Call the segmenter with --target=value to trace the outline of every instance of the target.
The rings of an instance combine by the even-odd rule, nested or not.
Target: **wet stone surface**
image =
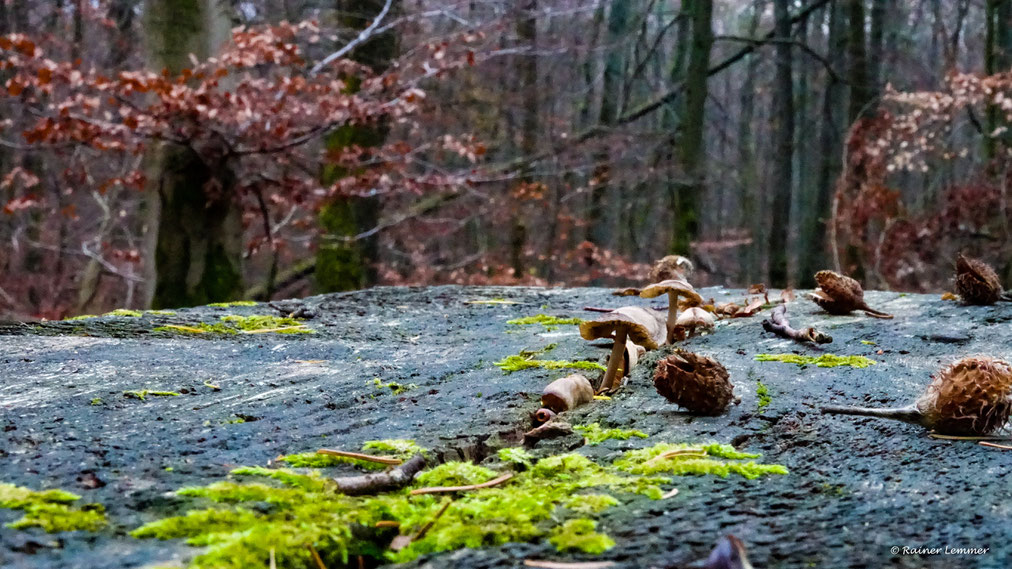
[[[576,327],[507,326],[508,319],[539,314],[592,318],[583,306],[648,305],[649,301],[611,296],[608,290],[436,287],[374,290],[281,303],[286,311],[305,307],[315,315],[306,322],[315,334],[193,335],[151,331],[158,326],[214,322],[222,315],[281,315],[270,306],[184,309],[173,315],[123,316],[44,324],[0,323],[0,481],[37,489],[60,488],[105,505],[110,525],[103,531],[54,534],[0,527],[0,567],[119,568],[183,563],[198,550],[176,542],[131,539],[127,532],[146,522],[185,510],[188,502],[169,493],[179,487],[217,482],[238,465],[265,465],[280,454],[311,451],[324,446],[354,450],[367,440],[410,437],[447,459],[482,459],[491,449],[517,443],[545,385],[567,372],[532,369],[506,375],[492,363],[518,351],[558,344],[544,359],[600,361],[608,351],[581,341]],[[626,450],[662,443],[720,442],[763,455],[762,462],[787,465],[790,475],[759,478],[676,477],[679,495],[661,502],[632,496],[602,515],[599,525],[618,545],[596,558],[616,561],[618,567],[689,567],[705,557],[721,534],[735,533],[747,544],[752,562],[758,568],[962,567],[1012,567],[1012,453],[978,446],[974,442],[934,440],[916,426],[873,419],[819,415],[820,404],[898,406],[916,399],[940,365],[977,353],[1012,359],[1012,305],[966,307],[931,296],[870,292],[869,305],[896,314],[895,320],[825,315],[805,299],[792,304],[788,313],[795,328],[812,325],[832,335],[835,342],[817,350],[762,332],[761,316],[720,322],[714,333],[688,340],[683,347],[719,359],[728,369],[741,402],[720,417],[694,417],[658,396],[651,383],[654,364],[667,350],[648,353],[618,395],[566,414],[571,423],[640,429],[650,436],[583,447],[579,436],[542,443],[557,453],[573,447],[597,460],[610,461]],[[443,553],[418,559],[409,567],[520,568],[524,558],[590,560],[591,556],[558,554],[547,542]],[[754,360],[759,353],[864,355],[879,363],[866,369],[806,367]],[[902,555],[889,550],[903,548],[990,548],[984,555]],[[703,297],[742,301],[743,292],[704,288]],[[141,400],[123,394],[144,389],[180,393]],[[758,383],[769,388],[769,405],[759,408]],[[21,512],[0,509],[0,524],[19,519]],[[398,395],[374,382],[412,386]]]

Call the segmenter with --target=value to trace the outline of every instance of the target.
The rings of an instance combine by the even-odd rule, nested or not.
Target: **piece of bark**
[[[551,421],[532,429],[524,434],[524,445],[530,445],[544,439],[557,438],[575,433],[571,424],[566,422],[555,420]]]
[[[811,327],[806,328],[802,330],[797,330],[790,327],[790,323],[786,314],[786,305],[779,305],[774,308],[769,319],[763,321],[763,326],[766,331],[771,332],[779,336],[803,343],[808,342],[818,344],[832,343],[832,337]]]
[[[417,454],[399,466],[389,471],[364,475],[334,479],[338,491],[350,495],[356,495],[378,493],[402,488],[411,482],[416,474],[426,466],[426,460],[422,454]]]

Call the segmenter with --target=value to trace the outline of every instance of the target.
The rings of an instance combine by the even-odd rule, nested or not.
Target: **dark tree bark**
[[[791,188],[793,179],[793,157],[794,115],[792,61],[792,45],[782,42],[775,47],[775,76],[773,90],[772,119],[774,155],[771,161],[771,172],[768,192],[773,196],[770,242],[770,285],[775,286],[786,286],[788,282],[788,248]],[[788,38],[791,32],[789,9],[790,0],[774,0],[775,28],[779,38]]]
[[[110,48],[108,58],[108,65],[113,69],[119,69],[127,60],[135,48],[136,38],[134,31],[135,8],[138,0],[111,0],[106,17],[115,25],[115,29],[110,31],[108,38]]]
[[[319,218],[323,233],[318,247],[315,283],[318,292],[331,292],[352,290],[372,286],[378,280],[375,264],[379,259],[379,243],[376,234],[362,239],[355,236],[377,226],[382,207],[378,197],[338,197],[322,209]],[[391,30],[373,37],[356,48],[349,56],[379,72],[386,69],[398,51],[397,35]],[[386,0],[337,0],[337,7],[342,15],[341,23],[350,30],[357,31],[367,28],[384,7]],[[365,148],[379,146],[385,140],[387,127],[381,126],[372,128],[359,126],[342,128],[328,137],[326,143],[329,149],[336,150],[351,145],[357,145]],[[327,165],[321,175],[322,182],[328,186],[346,173]],[[395,0],[395,4],[387,18],[399,11],[399,0]]]
[[[692,32],[692,40],[685,77],[684,111],[681,118],[677,157],[680,168],[679,174],[682,179],[677,188],[677,201],[674,205],[672,233],[670,252],[685,254],[690,253],[690,243],[699,236],[699,209],[700,197],[705,191],[705,149],[704,145],[705,107],[708,91],[708,76],[710,54],[713,42],[712,19],[713,5],[712,0],[692,0],[691,4],[687,3]]]
[[[766,226],[760,214],[761,183],[756,157],[756,138],[753,132],[756,93],[755,84],[761,59],[758,53],[752,53],[748,57],[745,79],[739,94],[739,103],[741,107],[738,129],[739,161],[742,169],[741,174],[742,194],[740,227],[748,228],[752,241],[751,246],[742,248],[743,259],[741,264],[745,269],[738,282],[750,283],[762,281],[760,264],[761,252],[766,244],[764,232]],[[747,37],[755,37],[766,0],[753,0]]]
[[[537,147],[539,103],[539,95],[537,54],[521,55],[518,64],[518,75],[524,100],[521,133],[521,156],[533,156]],[[511,218],[511,263],[515,277],[522,277],[526,271],[525,260],[525,252],[527,241],[526,209],[519,203]],[[536,51],[537,43],[537,0],[521,0],[519,8],[522,12],[517,24],[517,36],[522,46],[528,46],[532,51]],[[520,183],[529,183],[534,181],[528,169],[520,178]]]
[[[869,78],[865,31],[865,17],[864,0],[843,0],[846,2],[849,28],[848,47],[848,77],[850,85],[850,95],[848,113],[848,120],[851,124],[867,112],[873,95]]]
[[[148,246],[154,248],[154,277],[151,304],[156,307],[190,306],[240,298],[243,291],[242,273],[243,231],[233,172],[221,148],[195,148],[173,144],[164,144],[149,155],[148,232]],[[145,9],[145,36],[151,66],[177,73],[188,66],[191,52],[201,59],[210,56],[227,37],[229,22],[214,0],[148,0]]]

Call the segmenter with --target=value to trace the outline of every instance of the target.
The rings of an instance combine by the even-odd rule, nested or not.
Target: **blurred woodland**
[[[1012,283],[1012,132],[1012,0],[0,0],[0,315],[54,319],[116,308],[172,307],[243,298],[279,298],[377,285],[444,284],[618,285],[644,282],[651,261],[671,252],[687,255],[698,268],[694,284],[809,286],[817,269],[836,268],[875,288],[917,291],[947,290],[957,251],[989,260]]]

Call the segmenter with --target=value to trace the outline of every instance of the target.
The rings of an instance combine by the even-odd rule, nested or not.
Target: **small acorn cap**
[[[652,267],[648,276],[650,282],[657,282],[674,279],[684,279],[690,276],[694,270],[694,264],[687,258],[680,255],[668,255],[656,261]]]

